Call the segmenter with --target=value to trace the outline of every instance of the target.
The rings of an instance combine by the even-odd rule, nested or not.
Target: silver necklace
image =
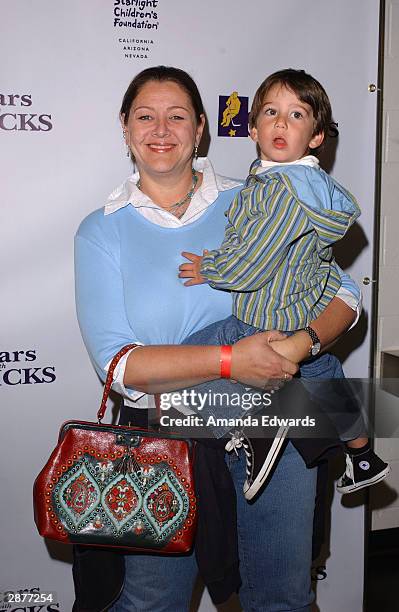
[[[192,169],[192,183],[190,189],[186,195],[180,200],[174,204],[163,207],[164,208],[173,214],[186,204],[190,202],[194,194],[195,189],[198,182],[198,177],[193,167]],[[137,188],[141,190],[141,183],[140,178],[136,184]]]

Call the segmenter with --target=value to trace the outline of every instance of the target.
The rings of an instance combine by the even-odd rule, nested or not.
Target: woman
[[[120,422],[143,424],[152,394],[184,388],[219,378],[221,349],[217,346],[178,346],[186,336],[231,313],[231,302],[229,293],[214,291],[204,284],[187,289],[177,275],[182,251],[201,252],[205,248],[215,248],[222,240],[225,223],[224,213],[240,186],[238,182],[215,175],[207,159],[192,160],[200,142],[205,122],[204,112],[198,89],[188,74],[175,68],[155,67],[143,71],[130,83],[123,100],[120,116],[126,144],[139,171],[112,193],[105,208],[94,212],[83,221],[76,236],[76,280],[78,317],[85,343],[98,373],[104,379],[109,362],[121,347],[132,342],[142,344],[127,355],[115,374],[114,387],[125,399]],[[229,473],[237,493],[237,522],[241,580],[240,599],[245,610],[285,610],[308,611],[312,598],[310,583],[311,548],[316,478],[315,469],[309,469],[294,447],[289,443],[267,487],[254,504],[249,505],[242,496],[246,462],[233,456],[226,457]],[[76,610],[103,610],[115,600],[114,611],[187,611],[197,570],[194,554],[175,558],[150,555],[129,555],[125,557],[126,574],[123,590],[119,598],[120,572],[106,589],[104,563],[113,555],[78,551],[74,571],[77,594]],[[278,336],[278,332],[265,332],[237,341],[232,352],[231,379],[262,388],[272,380],[290,379],[299,368],[273,351],[268,341]],[[324,346],[337,338],[354,320],[355,312],[337,297],[312,325]],[[224,580],[222,592],[217,584],[211,592],[215,602],[238,588],[238,573],[234,569]],[[97,578],[96,590],[105,588],[101,599],[90,591],[87,575]],[[310,344],[303,338],[303,358],[307,356]],[[94,568],[97,561],[103,571],[99,575]],[[111,561],[111,571],[116,574],[117,563]],[[98,575],[105,577],[98,585]]]

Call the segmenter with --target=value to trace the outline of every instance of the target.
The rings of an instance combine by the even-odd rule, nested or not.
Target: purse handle
[[[113,374],[116,367],[121,358],[130,350],[140,345],[134,344],[130,344],[125,346],[115,355],[110,364],[107,375],[104,388],[103,393],[101,404],[97,414],[98,423],[101,423],[106,411],[107,403],[108,398],[113,381]]]

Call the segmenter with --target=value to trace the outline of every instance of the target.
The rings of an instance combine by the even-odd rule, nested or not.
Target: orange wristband
[[[220,347],[221,352],[220,353],[220,377],[230,379],[231,377],[231,371],[232,349],[232,345],[224,345]]]

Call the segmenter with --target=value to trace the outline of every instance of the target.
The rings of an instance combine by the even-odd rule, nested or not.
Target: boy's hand
[[[184,283],[184,286],[191,286],[206,283],[206,278],[203,277],[200,272],[203,256],[209,252],[205,249],[202,256],[200,256],[190,252],[182,252],[182,256],[189,260],[191,263],[184,263],[179,266],[179,271],[178,278],[187,278],[191,279]]]
[[[271,348],[277,352],[277,353],[293,362],[298,363],[309,358],[309,353],[310,341],[307,333],[303,330],[299,330],[292,335],[282,340],[271,341],[270,344]]]
[[[291,338],[287,338],[283,340],[270,341],[271,348],[276,352],[287,359],[291,360],[297,364],[301,359],[298,359],[298,355],[295,349],[295,346]]]

